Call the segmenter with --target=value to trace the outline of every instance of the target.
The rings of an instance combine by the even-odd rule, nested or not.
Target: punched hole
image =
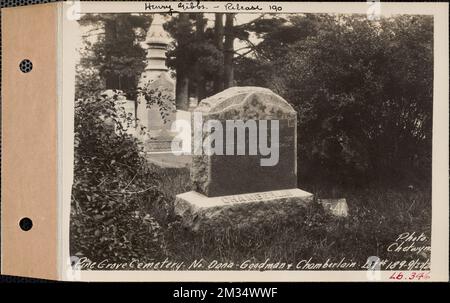
[[[31,71],[33,67],[33,65],[31,61],[27,59],[25,59],[21,61],[19,66],[21,71],[24,73],[27,73]]]
[[[28,231],[32,228],[33,224],[32,220],[30,218],[24,217],[26,218],[22,218],[19,223],[20,228],[24,231]]]

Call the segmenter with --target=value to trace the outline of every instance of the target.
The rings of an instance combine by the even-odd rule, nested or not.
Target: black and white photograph
[[[223,4],[222,10],[190,10],[173,3],[173,10],[148,1],[140,12],[94,11],[81,13],[76,19],[76,35],[72,35],[75,56],[73,140],[73,180],[71,191],[68,249],[72,268],[81,272],[136,271],[231,271],[263,273],[283,271],[302,272],[368,272],[366,280],[375,279],[381,272],[390,272],[383,280],[425,281],[431,279],[431,252],[433,197],[433,128],[435,99],[435,20],[432,14],[391,12],[375,1],[362,13],[316,12],[284,12],[282,3]]]

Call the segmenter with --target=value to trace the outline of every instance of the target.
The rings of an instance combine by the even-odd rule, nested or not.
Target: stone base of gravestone
[[[170,152],[171,150],[171,148],[172,140],[147,140],[144,146],[144,150],[146,153],[163,152]]]
[[[176,152],[181,151],[181,140],[176,139],[173,137],[168,138],[166,137],[162,137],[160,138],[149,139],[145,142],[144,147],[144,151],[147,153],[172,152]],[[175,140],[175,144],[173,143]]]
[[[182,141],[176,137],[176,134],[166,130],[160,130],[157,136],[151,137],[144,141],[144,151],[147,153],[173,152],[177,152],[181,151],[182,147]]]
[[[221,226],[225,223],[238,229],[242,226],[257,224],[263,222],[272,222],[271,220],[278,220],[282,217],[288,217],[297,212],[298,209],[306,206],[313,201],[313,195],[305,191],[296,188],[291,189],[263,192],[245,194],[214,197],[208,197],[200,193],[193,191],[177,195],[175,201],[174,210],[176,215],[180,216],[184,226],[194,231],[200,230],[202,226]]]
[[[183,127],[176,132],[169,130],[168,126],[157,131],[151,130],[148,131],[149,135],[149,139],[146,140],[144,146],[147,153],[175,152],[179,152],[183,151],[183,154],[190,154],[191,152],[190,148],[185,148],[191,146],[191,135],[190,131],[185,131]],[[170,123],[176,122],[180,125],[184,124],[190,126],[191,120],[191,112],[185,111],[177,110],[171,119]]]

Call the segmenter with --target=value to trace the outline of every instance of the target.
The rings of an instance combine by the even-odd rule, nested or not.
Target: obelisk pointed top
[[[164,30],[163,25],[165,21],[164,17],[160,14],[154,14],[153,20],[148,30],[145,43],[150,44],[163,44],[168,45],[170,42],[170,35]]]

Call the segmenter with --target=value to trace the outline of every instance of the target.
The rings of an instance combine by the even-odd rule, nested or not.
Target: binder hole
[[[24,218],[22,218],[19,223],[20,228],[24,231],[28,231],[32,228],[33,224],[31,219],[26,217]]]
[[[27,73],[31,71],[33,67],[33,65],[31,61],[27,59],[23,59],[25,60],[22,60],[19,66],[21,71],[24,73]]]

